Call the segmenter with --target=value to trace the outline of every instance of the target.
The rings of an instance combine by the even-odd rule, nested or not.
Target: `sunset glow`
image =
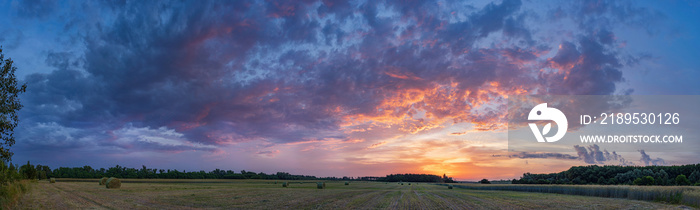
[[[545,154],[533,155],[508,151],[507,98],[514,95],[688,95],[699,94],[699,18],[677,17],[670,11],[686,9],[680,2],[594,1],[539,1],[501,0],[493,2],[431,1],[306,1],[298,2],[258,1],[182,1],[128,1],[124,3],[77,1],[32,4],[27,1],[0,1],[3,12],[0,42],[6,55],[14,59],[20,81],[29,87],[22,97],[21,124],[16,130],[13,163],[30,161],[55,167],[110,167],[115,165],[195,171],[225,169],[272,173],[280,171],[317,176],[380,176],[399,173],[445,174],[458,180],[513,179],[525,173],[555,173],[576,165],[588,165],[575,148],[565,153],[573,158]],[[682,157],[668,153],[648,153],[654,158],[663,158],[666,164],[699,163],[700,153]],[[646,165],[639,153],[621,153],[631,164]],[[602,164],[620,164],[611,160]]]

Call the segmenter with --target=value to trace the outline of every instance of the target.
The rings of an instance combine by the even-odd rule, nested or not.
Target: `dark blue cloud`
[[[622,69],[629,63],[617,46],[618,42],[609,27],[617,23],[608,21],[603,27],[590,21],[608,18],[634,24],[636,19],[607,14],[616,11],[633,16],[654,14],[625,6],[595,5],[581,9],[572,19],[580,24],[573,39],[564,37],[562,43],[553,43],[537,34],[531,23],[538,18],[530,11],[524,11],[522,1],[506,0],[479,8],[468,6],[463,11],[447,7],[461,2],[376,2],[356,3],[323,1],[296,2],[222,1],[147,2],[113,1],[75,8],[104,11],[105,20],[64,23],[75,28],[85,51],[47,51],[45,63],[55,69],[50,73],[29,75],[24,79],[29,91],[22,98],[27,107],[20,112],[23,120],[18,137],[26,150],[44,149],[58,143],[76,148],[111,148],[120,151],[173,151],[194,150],[213,151],[215,146],[252,141],[261,141],[277,144],[327,138],[346,139],[351,138],[341,130],[349,117],[384,118],[401,118],[422,112],[434,118],[483,124],[485,130],[494,129],[500,120],[498,110],[477,110],[478,104],[491,102],[502,94],[529,93],[564,94],[614,94],[624,79]],[[426,95],[421,100],[402,105],[388,100],[413,92]],[[430,120],[412,119],[399,126],[427,126]],[[145,139],[126,138],[142,133]],[[553,57],[546,57],[549,51],[555,52]]]

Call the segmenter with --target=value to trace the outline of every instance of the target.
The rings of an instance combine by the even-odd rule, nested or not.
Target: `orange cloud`
[[[413,73],[405,71],[401,71],[399,68],[395,67],[388,67],[388,70],[385,72],[384,73],[389,76],[395,78],[407,80],[422,80],[422,78],[415,76]]]
[[[375,148],[385,144],[387,144],[387,143],[386,141],[382,141],[382,142],[377,143],[370,145],[372,146],[366,147],[369,149]]]

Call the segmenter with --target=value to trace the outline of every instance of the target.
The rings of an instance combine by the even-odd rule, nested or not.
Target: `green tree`
[[[696,170],[692,172],[688,178],[691,183],[696,183],[700,182],[700,172],[699,172]]]
[[[491,182],[487,179],[483,179],[479,181],[479,183],[484,184],[491,184]]]
[[[33,165],[32,166],[28,160],[27,164],[20,167],[20,173],[22,174],[23,178],[30,179],[37,179],[37,175],[38,175],[37,171]]]
[[[599,177],[596,183],[597,184],[602,185],[606,184],[606,182],[605,178],[601,176],[602,177]]]
[[[632,182],[636,185],[653,185],[655,182],[654,178],[651,176],[645,176],[636,179]]]
[[[682,175],[678,175],[675,179],[676,184],[679,185],[688,185],[692,184],[690,182],[685,175],[681,174]]]
[[[3,53],[1,45],[0,48],[0,161],[10,161],[13,154],[10,150],[10,147],[15,144],[15,140],[13,134],[14,129],[18,124],[19,119],[17,113],[22,107],[22,106],[19,100],[18,94],[26,91],[26,84],[19,85],[15,76],[15,72],[17,68],[13,66],[13,61],[9,58],[5,59]]]

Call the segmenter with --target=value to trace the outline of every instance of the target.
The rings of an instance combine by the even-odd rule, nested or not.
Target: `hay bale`
[[[349,185],[349,182],[347,181],[343,184],[345,185]]]
[[[288,187],[288,183],[287,182],[283,182],[282,187]]]
[[[108,179],[107,177],[102,177],[99,182],[99,185],[105,185]]]
[[[448,189],[453,189],[453,185],[448,185]]]
[[[408,185],[411,185],[411,183],[408,183]]]
[[[56,179],[54,178],[50,178],[50,183],[55,183],[56,181]]]
[[[117,189],[121,187],[121,182],[118,178],[112,177],[107,180],[105,185],[107,189],[108,188],[113,189]]]
[[[317,182],[317,189],[324,189],[325,187],[325,183],[323,182]]]

